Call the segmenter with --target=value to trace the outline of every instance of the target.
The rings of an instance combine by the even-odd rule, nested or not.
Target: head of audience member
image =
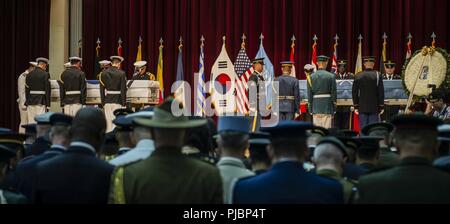
[[[438,128],[438,138],[440,145],[439,143],[438,157],[450,156],[450,125],[448,124],[443,124],[445,125],[440,125]]]
[[[50,117],[50,119],[51,127],[49,135],[52,145],[58,145],[67,148],[69,147],[71,138],[70,131],[71,126],[73,118],[70,116],[64,114],[56,113]]]
[[[0,183],[2,182],[5,176],[6,175],[10,165],[10,161],[16,157],[16,153],[15,150],[6,145],[2,144],[0,144]]]
[[[26,139],[24,144],[26,145],[30,145],[34,143],[37,137],[36,138],[37,133],[36,126],[38,125],[34,124],[28,124],[26,125],[22,125],[21,127],[25,129],[25,134],[27,138]]]
[[[342,177],[344,167],[346,162],[345,162],[347,154],[345,145],[336,138],[334,137],[326,137],[321,140],[317,146],[314,152],[313,161],[316,166],[316,170],[330,169],[336,171]]]
[[[438,153],[439,144],[437,139],[438,135],[438,126],[442,124],[442,120],[421,114],[410,114],[406,115],[400,115],[394,118],[391,123],[395,126],[393,137],[393,143],[399,151],[401,160],[408,157],[418,157],[425,158],[431,162],[434,160]]]
[[[360,143],[358,148],[356,152],[356,164],[359,165],[366,164],[377,165],[379,161],[380,157],[380,147],[379,143],[383,138],[379,137],[361,136],[357,138]]]
[[[186,142],[186,146],[191,147],[197,149],[200,153],[205,154],[213,154],[215,149],[215,145],[213,142],[215,141],[213,137],[216,133],[216,128],[213,120],[209,118],[207,118],[207,124],[204,125],[199,127],[190,129],[187,131]],[[196,117],[190,117],[191,120],[197,120],[202,119],[204,118]]]
[[[116,126],[114,131],[115,133],[115,138],[118,143],[118,147],[121,148],[133,148],[135,145],[132,140],[133,126],[132,120],[126,118],[126,115],[121,115],[116,117],[116,118],[113,122]]]
[[[237,116],[225,116],[219,118],[218,123],[218,135],[216,139],[218,146],[218,152],[221,157],[227,157],[244,158],[244,154],[245,150],[249,148],[249,133],[251,121],[247,117]]]
[[[269,156],[272,160],[272,164],[279,162],[279,161],[287,158],[290,159],[295,159],[301,162],[305,162],[308,158],[309,153],[306,142],[307,140],[307,135],[306,131],[314,127],[311,123],[291,121],[281,121],[277,126],[273,127],[262,128],[261,131],[269,133],[271,136],[271,140],[272,146],[269,151]]]
[[[363,128],[361,132],[363,136],[367,136],[378,137],[382,138],[382,140],[380,140],[379,144],[381,148],[389,148],[391,145],[391,140],[390,135],[394,128],[393,124],[387,123],[375,123],[367,126]]]
[[[99,150],[102,143],[104,139],[106,127],[106,119],[103,112],[99,109],[95,108],[83,108],[77,113],[72,122],[71,134],[72,138],[72,142],[78,142],[76,141],[87,143],[93,147],[97,150]]]
[[[251,132],[249,141],[250,163],[253,171],[255,172],[268,170],[270,168],[271,164],[271,160],[269,156],[268,157],[268,152],[270,149],[271,145],[270,138],[270,134],[262,132],[255,132],[257,133],[252,133]]]
[[[37,122],[36,129],[36,133],[37,131],[36,137],[38,138],[45,137],[43,138],[48,138],[49,136],[48,137],[51,128],[50,117],[55,113],[51,112],[49,112],[44,114],[36,116],[35,118],[36,124]]]
[[[0,145],[5,147],[9,150],[2,150],[8,155],[9,155],[11,151],[14,155],[8,159],[7,164],[10,165],[6,168],[10,169],[14,170],[14,169],[18,163],[23,157],[25,153],[24,151],[24,147],[23,143],[26,139],[26,135],[13,132],[12,130],[4,128],[0,128]]]

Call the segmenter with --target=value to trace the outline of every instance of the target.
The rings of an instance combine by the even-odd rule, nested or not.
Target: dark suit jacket
[[[86,76],[84,72],[78,69],[72,68],[67,68],[61,75],[59,82],[60,88],[61,104],[62,106],[72,104],[80,104],[85,105],[86,103],[87,90],[86,85]],[[80,91],[80,94],[71,95],[71,94],[68,95],[65,93],[70,91]]]
[[[359,203],[378,203],[382,204],[393,203],[409,204],[416,203],[450,203],[450,174],[432,167],[431,163],[424,158],[416,157],[410,157],[402,160],[401,164],[393,168],[361,177],[359,184]]]
[[[34,191],[33,192],[33,203],[58,204],[106,204],[108,195],[111,174],[113,170],[113,166],[97,158],[94,152],[87,148],[75,146],[70,146],[66,152],[58,156],[38,164]]]
[[[126,84],[127,80],[125,72],[115,67],[111,67],[106,70],[100,73],[99,79],[100,83],[100,90],[101,94],[102,104],[120,104],[124,106],[126,105],[126,97],[127,89]],[[108,94],[108,91],[120,91],[122,94]]]
[[[51,146],[51,142],[50,142],[44,137],[40,137],[36,139],[34,143],[27,148],[25,150],[25,157],[36,156],[41,154],[48,150]]]
[[[51,100],[50,96],[51,96],[50,74],[38,67],[32,71],[26,78],[26,106],[33,105],[44,105],[48,107],[50,106]],[[46,94],[31,94],[31,91],[42,91]]]
[[[233,203],[238,204],[288,204],[340,204],[344,203],[343,189],[341,184],[335,180],[320,177],[313,173],[307,173],[304,169],[302,164],[298,162],[283,162],[274,164],[270,170],[257,176],[240,180],[235,186],[233,197]]]
[[[379,113],[380,106],[384,105],[384,89],[383,80],[380,74],[375,71],[371,70],[366,70],[356,75],[353,85],[352,93],[353,97],[353,101],[360,113]]]

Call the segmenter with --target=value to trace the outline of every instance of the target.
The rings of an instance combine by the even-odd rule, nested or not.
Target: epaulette
[[[157,80],[156,79],[155,75],[149,72],[146,74],[149,75],[149,80],[153,81]]]

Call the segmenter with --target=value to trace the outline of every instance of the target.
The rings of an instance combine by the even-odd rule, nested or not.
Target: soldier
[[[399,80],[401,79],[401,75],[397,74],[395,74],[396,64],[390,60],[389,60],[385,62],[384,61],[384,65],[386,74],[383,74],[383,79],[386,80]]]
[[[328,129],[331,128],[332,121],[332,117],[335,112],[337,94],[336,89],[336,82],[335,75],[331,73],[326,71],[327,65],[328,65],[329,57],[325,56],[317,56],[318,66],[318,71],[311,75],[310,79],[311,81],[310,85],[308,85],[309,109],[310,113],[313,115],[313,119],[314,125],[323,127]]]
[[[16,156],[16,152],[15,149],[3,144],[0,144],[0,182],[1,182],[5,179],[7,169],[10,164],[10,160],[14,158]],[[26,197],[18,193],[12,192],[5,189],[0,189],[0,204],[24,204],[28,203]]]
[[[257,175],[263,174],[264,173],[270,168],[271,164],[271,160],[267,152],[268,146],[269,148],[271,143],[270,139],[270,135],[267,133],[262,132],[258,132],[256,133],[251,133],[250,136],[249,143],[250,161],[252,169],[253,172]]]
[[[344,196],[344,202],[348,204],[352,204],[356,193],[355,182],[343,177],[343,171],[347,154],[346,148],[343,143],[334,137],[326,137],[321,140],[317,146],[314,154],[313,161],[316,166],[316,171],[317,175],[337,180],[342,184]]]
[[[111,56],[112,65],[113,66],[100,73],[99,79],[100,83],[100,93],[101,99],[105,114],[107,122],[107,132],[111,132],[115,126],[112,122],[114,118],[113,112],[116,110],[126,106],[126,91],[127,93],[126,83],[127,81],[125,72],[120,69],[121,64],[124,60],[124,58],[119,56]]]
[[[249,94],[251,94],[252,90],[256,92],[256,97],[249,96],[250,111],[250,115],[253,116],[253,131],[257,131],[260,126],[261,115],[261,111],[266,109],[265,107],[265,83],[264,85],[265,80],[263,76],[264,66],[264,58],[256,58],[253,62],[254,73],[249,77],[248,85],[249,83]],[[260,105],[264,105],[262,109]]]
[[[379,161],[377,166],[381,168],[386,168],[393,167],[399,164],[400,160],[399,156],[391,150],[390,145],[390,135],[394,128],[393,124],[387,123],[376,123],[369,125],[362,129],[361,133],[365,136],[371,136],[383,138],[379,143],[380,147],[380,156]]]
[[[378,71],[373,70],[375,63],[375,59],[372,55],[368,57],[364,57],[364,62],[365,70],[357,74],[354,82],[352,91],[353,99],[354,106],[359,114],[359,122],[361,129],[370,124],[380,122],[380,115],[384,113],[384,87],[382,78]]]
[[[29,62],[29,68],[19,76],[18,81],[18,97],[17,101],[19,108],[20,116],[20,120],[19,133],[25,133],[25,129],[21,126],[29,124],[28,123],[28,117],[27,108],[25,104],[26,102],[26,86],[25,84],[27,75],[34,70],[38,63],[34,62]]]
[[[295,77],[290,76],[293,64],[294,63],[290,61],[281,62],[282,71],[282,75],[276,78],[275,81],[279,82],[279,106],[280,120],[293,120],[299,112],[300,97],[299,82]]]
[[[26,85],[26,104],[28,112],[28,119],[29,123],[33,123],[36,116],[46,113],[46,109],[50,107],[51,100],[50,95],[51,97],[50,74],[46,71],[48,64],[49,60],[43,57],[35,59],[38,65],[26,78],[25,87]]]
[[[37,137],[35,142],[28,147],[25,152],[25,156],[24,160],[26,160],[43,153],[48,150],[51,146],[50,136],[49,135],[51,127],[50,118],[54,113],[53,112],[49,112],[38,116],[33,120],[35,120],[37,124],[36,128],[37,132],[36,137]]]
[[[139,61],[134,63],[135,68],[137,72],[133,75],[133,79],[131,80],[146,80],[155,81],[155,75],[149,72],[147,72],[147,62],[145,61]],[[131,85],[127,86],[130,87]]]
[[[99,64],[101,68],[101,70],[99,74],[98,73],[96,77],[97,79],[98,81],[101,73],[102,72],[106,70],[110,67],[111,67],[111,61],[105,60],[103,60],[99,62]]]
[[[344,129],[346,130],[352,128],[350,127],[349,127],[351,108],[350,106],[339,106],[336,108],[335,123],[335,127],[339,129]],[[338,80],[353,80],[355,75],[351,74],[353,73],[347,72],[347,67],[348,61],[346,60],[341,60],[339,61],[338,62],[338,72],[336,76],[337,81]]]
[[[70,116],[74,116],[86,103],[87,90],[86,85],[86,77],[85,72],[81,71],[81,67],[82,59],[78,57],[69,58],[71,66],[64,71],[61,75],[59,80],[60,90],[60,94],[61,106],[64,107],[64,113]]]
[[[393,119],[392,123],[395,127],[393,135],[395,147],[399,150],[402,159],[400,164],[393,168],[361,177],[358,185],[359,193],[359,203],[382,204],[446,204],[450,203],[450,174],[433,167],[432,162],[435,158],[438,146],[437,138],[438,134],[437,126],[443,124],[442,120],[418,114],[410,114],[408,115],[400,115]]]

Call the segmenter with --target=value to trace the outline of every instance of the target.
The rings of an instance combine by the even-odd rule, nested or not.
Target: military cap
[[[121,62],[125,61],[124,60],[124,58],[120,56],[111,56],[110,59],[112,61],[117,60]]]
[[[263,145],[265,146],[271,144],[270,138],[270,134],[269,133],[259,132],[253,132],[255,133],[250,133],[249,140],[249,144],[252,145]]]
[[[44,63],[48,64],[49,63],[49,59],[42,57],[40,57],[36,59],[36,62],[39,63],[43,62]]]
[[[373,56],[365,56],[364,58],[363,56],[363,61],[366,62],[375,62],[375,57]]]
[[[55,113],[53,112],[49,112],[42,114],[35,117],[35,121],[36,121],[38,125],[50,125],[50,117]]]
[[[107,65],[111,64],[111,61],[105,60],[101,60],[103,61],[99,61],[99,64],[105,66],[103,65]]]
[[[37,67],[38,63],[36,62],[29,62],[30,65],[34,67]]]
[[[147,65],[147,62],[145,61],[138,61],[134,63],[134,66],[137,68],[141,68]]]
[[[82,58],[75,56],[71,57],[69,59],[70,62],[75,62],[82,61]]]
[[[251,122],[249,118],[248,117],[240,116],[222,116],[224,117],[219,117],[218,122],[218,133],[227,132],[227,131],[243,133],[245,134],[249,133],[251,126]]]
[[[138,112],[126,115],[126,118],[129,119],[134,120],[132,119],[139,118],[146,118],[151,119],[153,117],[154,113],[153,111],[140,111]]]
[[[319,55],[321,56],[317,56],[317,61],[320,62],[324,62],[330,60],[330,57],[323,55]]]
[[[154,109],[154,114],[151,119],[147,118],[133,118],[133,126],[139,126],[153,128],[176,129],[186,129],[199,127],[204,125],[208,122],[206,119],[194,120],[190,120],[185,116],[181,116],[177,117],[172,113],[160,107],[171,102],[166,102]]]
[[[72,66],[71,62],[68,62],[64,64],[64,67],[67,68],[71,68]]]
[[[388,60],[384,62],[385,67],[388,68],[392,68],[396,66],[396,63],[390,60]]]
[[[115,138],[117,130],[113,130],[113,131],[106,133],[105,132],[104,144],[109,143],[117,143],[116,136]]]
[[[317,134],[323,137],[328,136],[330,133],[327,129],[319,126],[315,126],[310,130],[311,134]]]
[[[305,72],[306,71],[310,71],[315,69],[315,66],[314,66],[310,64],[306,64],[304,67]]]
[[[445,97],[445,94],[440,90],[438,89],[434,89],[436,90],[433,90],[431,94],[427,97],[428,101],[438,101],[442,99],[442,101]]]
[[[450,138],[450,125],[448,124],[444,124],[446,125],[440,125],[438,128],[439,136],[442,137]]]
[[[60,113],[56,113],[50,116],[50,124],[53,126],[57,125],[66,126],[71,126],[73,118],[74,117]]]
[[[119,131],[132,131],[133,129],[133,120],[128,118],[124,115],[120,115],[116,117],[113,122],[116,126],[116,130]]]
[[[357,138],[354,138],[359,141],[359,146],[357,150],[378,150],[380,149],[379,142],[384,139],[382,137],[366,136],[361,136]]]
[[[265,63],[264,62],[265,58],[255,58],[252,62],[252,64],[259,64],[264,65]]]
[[[415,113],[411,114],[407,114],[399,115],[393,118],[391,122],[395,127],[396,130],[403,129],[408,129],[427,128],[433,130],[437,130],[437,127],[443,124],[443,121],[439,119],[434,117],[430,117],[423,114]]]
[[[277,126],[261,128],[261,131],[271,134],[271,139],[282,138],[298,138],[300,137],[307,138],[306,131],[311,129],[315,126],[311,123],[306,122],[288,121],[280,121]]]
[[[124,108],[119,108],[121,109],[116,109],[113,113],[115,117],[121,116],[122,115],[126,115],[124,116],[134,113],[132,110]]]
[[[26,140],[27,136],[23,134],[21,134],[5,129],[1,131],[0,132],[0,144],[15,150],[18,147],[23,147],[23,142]]]
[[[37,131],[36,124],[28,124],[20,126],[25,129],[25,134],[28,135],[32,135],[37,133]]]
[[[354,151],[355,151],[360,147],[361,143],[357,138],[351,137],[338,137],[338,139],[348,148],[346,149],[350,149]]]
[[[325,143],[331,144],[335,146],[342,152],[344,157],[347,157],[348,155],[346,147],[340,140],[335,137],[325,137],[321,139],[317,145],[318,146],[322,144],[327,144]]]
[[[0,162],[8,162],[8,161],[16,156],[16,150],[5,145],[0,144]]]
[[[336,131],[332,134],[332,135],[339,138],[342,137],[350,137],[350,138],[358,136],[359,133],[355,131],[351,130],[338,130]]]
[[[362,134],[366,136],[370,136],[371,132],[380,130],[389,133],[393,131],[394,127],[391,123],[386,123],[382,122],[380,123],[376,123],[365,126],[361,131]]]
[[[338,66],[346,66],[348,63],[348,61],[346,60],[339,60],[338,62]]]
[[[282,68],[283,67],[292,67],[294,63],[295,62],[289,61],[282,61],[284,62],[280,62]]]

